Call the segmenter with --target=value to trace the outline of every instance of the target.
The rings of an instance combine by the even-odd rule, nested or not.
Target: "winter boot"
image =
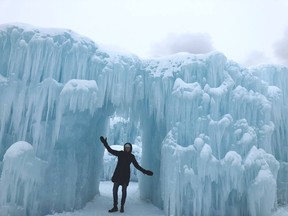
[[[123,213],[124,213],[124,206],[122,204],[121,207],[120,212]]]
[[[117,212],[118,211],[118,207],[116,206],[113,207],[113,208],[108,211],[108,212],[112,213],[113,212]]]

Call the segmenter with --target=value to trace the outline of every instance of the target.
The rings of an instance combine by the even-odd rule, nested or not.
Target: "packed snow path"
[[[53,216],[106,216],[122,215],[129,216],[133,216],[137,215],[138,216],[164,216],[164,212],[150,203],[140,200],[139,196],[138,183],[134,182],[130,182],[127,191],[127,197],[125,206],[125,210],[124,214],[119,212],[112,213],[107,212],[113,205],[112,191],[113,183],[110,181],[101,181],[100,184],[100,195],[96,195],[94,199],[90,202],[81,210],[76,211],[72,212],[68,212],[55,214]],[[118,193],[119,203],[121,198],[122,193],[120,186]]]

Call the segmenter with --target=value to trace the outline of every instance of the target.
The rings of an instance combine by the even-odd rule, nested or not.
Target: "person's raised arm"
[[[109,146],[107,141],[107,137],[104,138],[103,136],[100,136],[100,140],[103,144],[105,148],[106,148],[108,152],[116,156],[119,156],[120,151],[114,150]]]
[[[153,172],[149,170],[146,170],[139,165],[134,156],[133,155],[133,159],[132,162],[136,169],[137,169],[143,173],[147,175],[152,176],[153,174]]]

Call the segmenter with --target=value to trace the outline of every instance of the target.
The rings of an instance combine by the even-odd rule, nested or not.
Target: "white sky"
[[[39,27],[48,27],[67,28],[88,37],[97,43],[127,50],[143,58],[164,55],[179,51],[190,51],[196,53],[206,52],[212,49],[223,52],[228,58],[247,65],[262,63],[283,63],[288,65],[288,0],[101,0],[0,0],[0,24],[15,22],[27,23]]]

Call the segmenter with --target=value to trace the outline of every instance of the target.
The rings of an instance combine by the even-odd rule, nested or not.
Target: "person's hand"
[[[103,136],[100,136],[100,140],[103,144],[107,144],[107,137],[104,138]]]
[[[153,172],[149,170],[145,170],[144,174],[151,176],[153,176]]]

